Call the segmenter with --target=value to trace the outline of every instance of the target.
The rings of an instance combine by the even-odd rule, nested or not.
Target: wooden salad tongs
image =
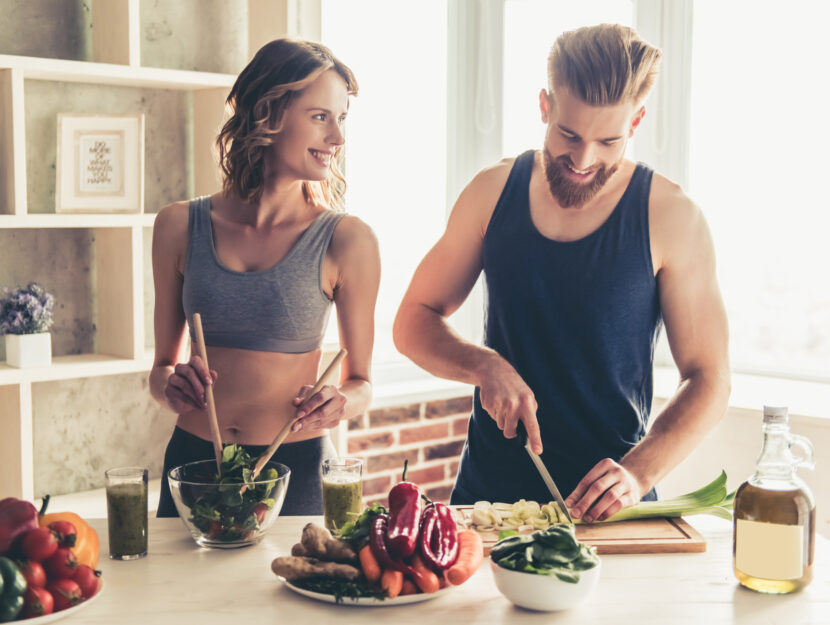
[[[205,393],[208,407],[209,419],[217,465],[217,475],[221,474],[221,465],[223,453],[223,448],[216,410],[213,392],[213,384],[206,384]],[[200,313],[194,313],[193,320],[199,354],[204,363],[210,377],[210,367],[209,367]]]
[[[250,481],[253,482],[271,458],[290,432],[292,428],[299,419],[296,415],[288,421],[278,433],[272,443],[258,459],[251,474]],[[310,397],[319,392],[333,374],[341,361],[347,354],[347,350],[341,348],[324,371],[319,377],[315,384],[306,397]],[[246,482],[240,490],[240,494],[244,493],[248,486]]]

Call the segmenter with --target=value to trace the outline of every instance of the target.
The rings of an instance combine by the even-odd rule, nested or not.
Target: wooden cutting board
[[[640,554],[663,553],[697,553],[706,551],[706,540],[682,518],[659,518],[624,521],[609,523],[579,524],[574,527],[578,541],[597,547],[597,554]],[[497,541],[497,532],[480,532],[483,540],[486,555]],[[458,506],[454,507],[462,521],[459,525],[466,525],[473,507]]]

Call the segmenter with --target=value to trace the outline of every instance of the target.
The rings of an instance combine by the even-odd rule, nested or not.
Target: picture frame
[[[144,146],[144,115],[92,115],[59,113],[57,122],[56,193],[56,213],[143,213]]]

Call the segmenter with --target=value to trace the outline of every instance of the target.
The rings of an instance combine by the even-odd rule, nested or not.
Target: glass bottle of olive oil
[[[813,469],[813,449],[808,439],[790,433],[787,407],[765,407],[763,421],[763,444],[754,475],[738,489],[734,501],[733,566],[735,574],[740,584],[757,591],[768,593],[790,593],[806,587],[812,579],[815,537],[815,500],[809,488],[795,473],[798,466]],[[792,447],[800,447],[804,453],[802,457],[792,453]]]

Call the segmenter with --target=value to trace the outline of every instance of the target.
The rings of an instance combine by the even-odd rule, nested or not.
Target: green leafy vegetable
[[[596,567],[599,561],[594,548],[577,541],[574,532],[574,526],[570,524],[555,524],[544,530],[537,531],[532,534],[512,536],[499,541],[491,550],[491,557],[499,566],[517,571],[545,575],[554,575],[561,580],[570,583],[578,583],[581,572]]]
[[[334,596],[337,603],[343,603],[344,599],[350,599],[354,600],[365,597],[372,597],[385,600],[387,592],[373,589],[365,579],[361,577],[353,580],[323,577],[295,580],[290,583],[295,586],[310,591]]]
[[[604,521],[608,522],[647,518],[688,516],[698,514],[712,514],[732,521],[732,513],[733,503],[735,492],[727,494],[726,484],[727,478],[724,470],[716,479],[696,491],[670,499],[655,501],[642,502],[622,510]],[[576,523],[582,522],[577,519]]]
[[[356,519],[343,525],[338,534],[339,538],[350,543],[353,549],[357,552],[369,542],[369,534],[372,523],[376,517],[380,514],[388,512],[386,507],[375,501],[371,506],[365,508]]]
[[[239,445],[233,444],[224,447],[219,475],[201,476],[206,484],[217,484],[217,489],[182,484],[182,501],[191,509],[191,522],[212,540],[224,542],[232,542],[247,539],[258,530],[266,511],[273,508],[275,500],[272,496],[277,485],[274,481],[280,476],[272,466],[263,470],[255,483],[250,482],[251,468],[257,460]],[[243,482],[250,484],[244,493],[240,493]]]

